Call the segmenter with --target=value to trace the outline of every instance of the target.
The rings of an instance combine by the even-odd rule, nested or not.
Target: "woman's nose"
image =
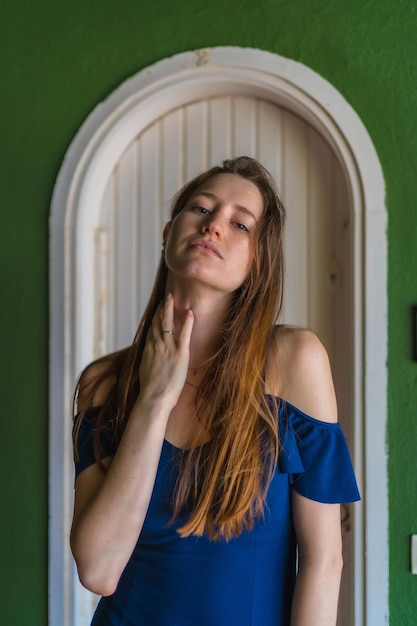
[[[221,220],[219,216],[213,216],[213,215],[206,219],[201,228],[202,234],[204,234],[207,232],[218,237],[221,237],[223,233],[223,225],[221,224]]]

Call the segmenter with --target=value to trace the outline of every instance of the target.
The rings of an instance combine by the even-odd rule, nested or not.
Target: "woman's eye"
[[[249,230],[247,226],[245,224],[241,223],[235,223],[236,228],[244,232],[249,232]]]
[[[209,214],[209,210],[207,208],[200,206],[193,206],[192,205],[191,210],[198,212],[202,214]]]

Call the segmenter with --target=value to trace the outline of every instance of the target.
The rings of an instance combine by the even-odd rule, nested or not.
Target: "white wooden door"
[[[277,181],[288,214],[285,239],[286,275],[283,322],[311,327],[325,344],[331,359],[339,403],[340,417],[352,451],[353,447],[352,417],[353,403],[353,228],[349,196],[343,172],[329,145],[302,119],[273,103],[251,97],[230,96],[210,98],[193,102],[171,111],[150,125],[131,142],[114,169],[103,198],[100,220],[94,233],[95,265],[95,308],[93,348],[94,357],[131,343],[150,292],[160,255],[163,227],[168,218],[170,200],[180,186],[201,171],[230,157],[244,154],[258,158],[270,171]],[[347,506],[344,511],[344,569],[338,626],[353,626],[353,519]],[[84,611],[89,601],[79,592]]]

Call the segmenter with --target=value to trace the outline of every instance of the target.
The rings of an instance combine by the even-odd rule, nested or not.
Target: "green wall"
[[[2,410],[2,514],[0,518],[0,616],[6,626],[44,626],[47,622],[47,593],[48,353],[48,218],[54,182],[70,140],[94,106],[127,78],[157,60],[182,51],[215,45],[238,45],[265,49],[304,63],[326,78],[344,95],[362,119],[373,140],[383,168],[386,181],[389,218],[389,423],[387,437],[389,451],[390,545],[390,623],[394,626],[415,626],[417,611],[417,578],[409,573],[409,535],[417,532],[417,419],[417,363],[411,362],[409,306],[417,300],[415,262],[411,254],[417,250],[417,6],[415,0],[256,0],[225,1],[109,0],[37,0],[2,0],[0,11],[1,226],[0,235],[2,302],[0,307]]]

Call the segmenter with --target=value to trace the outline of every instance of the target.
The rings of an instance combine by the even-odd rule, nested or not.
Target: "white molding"
[[[189,100],[233,93],[261,96],[295,112],[316,128],[332,147],[343,168],[348,182],[355,219],[355,438],[355,464],[364,500],[355,510],[357,526],[365,531],[356,541],[356,593],[355,626],[371,626],[388,623],[388,527],[387,462],[385,444],[387,409],[387,376],[386,367],[387,345],[387,255],[385,193],[382,171],[372,142],[363,124],[350,105],[332,85],[304,65],[264,51],[231,47],[221,47],[180,54],[151,66],[124,83],[91,113],[74,139],[66,155],[54,190],[50,223],[50,303],[51,325],[50,361],[50,517],[49,612],[50,626],[72,625],[71,602],[73,591],[69,562],[68,540],[72,486],[68,477],[72,476],[69,409],[74,373],[84,364],[89,351],[85,336],[74,344],[74,326],[77,322],[76,299],[79,295],[75,280],[74,249],[75,240],[85,255],[89,255],[89,246],[82,246],[88,227],[93,225],[110,172],[130,140],[157,117]],[[79,264],[90,263],[87,257],[77,255]]]

